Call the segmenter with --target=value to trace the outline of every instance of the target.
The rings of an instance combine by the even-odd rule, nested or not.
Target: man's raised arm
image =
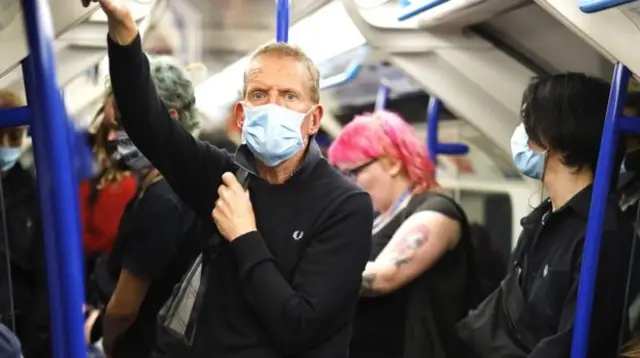
[[[109,24],[108,48],[111,83],[116,103],[121,116],[120,120],[130,138],[139,149],[164,176],[179,196],[200,215],[210,215],[222,173],[232,165],[231,158],[227,153],[212,146],[198,141],[176,120],[171,117],[167,108],[158,95],[151,76],[149,62],[142,49],[137,27],[128,8],[117,0],[100,0],[100,4],[107,15]]]

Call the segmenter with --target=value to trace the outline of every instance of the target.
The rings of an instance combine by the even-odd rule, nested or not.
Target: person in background
[[[564,358],[570,355],[585,236],[592,194],[594,174],[599,154],[610,87],[605,81],[575,72],[534,79],[524,92],[522,104],[522,124],[515,129],[511,142],[514,163],[524,175],[540,181],[549,197],[521,221],[523,229],[513,254],[507,276],[500,287],[474,311],[457,326],[460,336],[474,355],[484,358],[504,357],[551,358]],[[614,357],[618,355],[633,232],[631,223],[625,218],[612,194],[606,204],[594,302],[592,311],[588,354],[589,358]]]
[[[369,261],[362,275],[361,297],[356,313],[350,347],[350,358],[448,358],[463,357],[458,353],[455,323],[464,317],[472,305],[472,251],[467,220],[463,211],[453,200],[439,193],[434,176],[435,170],[422,141],[418,139],[411,125],[395,114],[387,111],[357,116],[345,126],[328,150],[329,162],[350,177],[371,196],[375,210],[380,212],[374,223]]]
[[[13,329],[22,343],[24,358],[46,358],[52,355],[50,337],[49,309],[44,252],[44,245],[37,191],[34,178],[19,164],[24,139],[27,131],[27,127],[0,128],[0,174],[2,182],[2,200],[0,222],[0,300],[0,322]],[[0,109],[19,107],[26,103],[16,94],[6,90],[0,90]],[[4,259],[9,256],[9,263]]]
[[[640,332],[640,244],[638,236],[638,230],[640,221],[640,217],[638,211],[638,203],[640,200],[640,136],[631,134],[627,135],[623,135],[621,139],[626,146],[624,156],[620,170],[617,189],[617,194],[621,208],[629,220],[635,223],[636,229],[636,236],[634,237],[633,258],[629,282],[628,293],[629,310],[628,314],[629,330],[631,334]],[[640,117],[640,92],[630,92],[627,94],[626,105],[623,111],[624,116],[636,117]]]
[[[103,316],[100,320],[103,326],[103,348],[108,357],[121,358],[138,358],[149,357],[156,341],[156,330],[157,314],[172,292],[174,286],[182,277],[198,254],[205,237],[200,222],[192,211],[182,203],[164,178],[135,146],[123,130],[118,130],[108,137],[107,149],[112,162],[117,163],[139,176],[140,183],[136,194],[127,206],[122,216],[117,236],[107,260],[106,267],[109,276],[116,284]],[[159,58],[152,61],[150,71],[155,89],[162,101],[176,110],[172,112],[172,118],[189,132],[198,127],[194,111],[195,100],[193,87],[183,71],[167,58]],[[117,108],[118,102],[112,101],[118,124],[124,119]]]
[[[83,231],[83,244],[85,259],[85,269],[87,297],[88,303],[98,306],[97,298],[89,279],[93,275],[96,263],[99,257],[108,254],[118,231],[121,217],[127,204],[137,191],[137,180],[130,172],[120,167],[110,159],[107,147],[108,137],[116,131],[117,127],[110,94],[106,92],[104,103],[94,118],[95,128],[93,150],[97,160],[99,172],[93,179],[84,181],[80,185],[79,195],[81,219]]]
[[[640,136],[634,135],[627,135],[622,138],[626,143],[626,149],[620,175],[618,182],[618,194],[622,210],[626,213],[631,220],[636,220],[638,206],[637,205],[640,198]],[[623,112],[624,116],[640,117],[640,92],[630,92],[627,96],[627,102]]]

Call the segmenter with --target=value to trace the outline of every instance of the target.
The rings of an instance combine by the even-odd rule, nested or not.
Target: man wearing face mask
[[[191,357],[246,358],[304,357],[347,358],[351,323],[359,293],[362,273],[369,255],[373,219],[371,199],[324,160],[313,137],[319,129],[323,108],[319,103],[319,71],[311,60],[297,47],[281,43],[264,46],[251,56],[245,75],[242,101],[236,104],[234,113],[238,126],[242,128],[242,144],[234,156],[207,143],[197,141],[170,117],[172,107],[160,101],[151,84],[148,62],[141,48],[136,26],[127,8],[111,0],[101,0],[100,4],[107,14],[110,29],[108,41],[111,79],[125,129],[139,149],[163,175],[177,194],[224,238],[215,258],[211,259],[206,291],[196,325]],[[247,194],[234,175],[239,166],[251,174]]]
[[[26,127],[0,128],[0,175],[2,182],[0,209],[0,260],[0,322],[15,331],[22,343],[25,358],[51,357],[49,311],[43,241],[40,220],[41,216],[37,199],[38,195],[34,177],[20,165],[21,148],[27,131]],[[24,105],[23,100],[14,93],[0,89],[0,109],[18,107]],[[10,262],[5,261],[8,255]]]
[[[100,335],[95,330],[103,327],[103,347],[108,357],[121,358],[136,358],[149,357],[156,340],[156,318],[160,309],[170,296],[174,286],[181,278],[196,257],[204,238],[201,222],[196,219],[195,213],[183,204],[164,178],[135,146],[123,130],[113,130],[107,137],[107,151],[112,162],[133,173],[139,178],[138,191],[127,205],[123,213],[115,241],[104,266],[99,266],[96,270],[97,279],[104,291],[112,291],[104,315],[93,324],[93,340]],[[188,131],[193,130],[196,125],[194,114],[193,86],[180,69],[164,58],[153,60],[150,67],[152,75],[151,85],[165,103],[176,105],[173,122]],[[116,103],[110,100],[107,105],[112,106],[117,122],[122,122]]]
[[[534,80],[527,88],[523,97],[522,123],[515,131],[511,141],[514,162],[523,174],[541,182],[549,197],[521,221],[523,229],[512,258],[508,274],[500,288],[487,298],[480,308],[458,324],[459,335],[474,354],[482,358],[506,357],[551,358],[567,358],[570,353],[580,271],[595,169],[598,158],[610,86],[604,81],[581,74],[569,73]],[[612,194],[606,208],[590,333],[588,357],[616,357],[621,330],[631,247],[632,227],[621,212]]]

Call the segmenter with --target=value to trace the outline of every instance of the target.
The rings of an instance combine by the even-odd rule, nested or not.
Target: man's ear
[[[321,120],[324,114],[324,108],[321,104],[317,104],[314,109],[310,112],[309,117],[309,127],[307,135],[311,136],[317,134],[320,128]]]
[[[241,102],[237,102],[234,107],[233,114],[235,121],[236,124],[238,128],[242,129],[244,122],[245,119],[244,108]]]

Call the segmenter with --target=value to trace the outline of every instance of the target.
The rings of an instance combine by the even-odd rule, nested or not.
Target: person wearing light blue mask
[[[306,146],[307,138],[302,138],[301,129],[305,118],[314,108],[305,113],[301,113],[272,103],[256,106],[244,103],[243,108],[245,117],[242,129],[242,144],[247,146],[252,153],[265,165],[270,168],[277,166],[301,151]]]
[[[16,166],[21,156],[22,152],[21,148],[26,131],[25,127],[12,127],[14,128],[1,129],[0,132],[2,141],[0,143],[0,170],[3,174],[8,172]]]
[[[212,233],[223,242],[215,247],[218,254],[208,262],[205,293],[188,350],[192,358],[217,357],[265,357],[304,356],[347,358],[351,328],[364,270],[370,253],[373,212],[371,198],[324,160],[314,137],[319,131],[324,109],[320,103],[320,71],[300,48],[286,43],[271,43],[260,48],[247,59],[241,97],[233,109],[233,119],[242,133],[243,143],[234,154],[195,139],[173,119],[151,84],[149,69],[135,21],[124,3],[113,0],[99,0],[109,22],[108,44],[111,82],[124,129],[137,148],[163,175],[171,187],[200,217],[210,219]],[[217,86],[229,86],[224,82]]]
[[[529,138],[526,133],[524,126],[524,124],[520,124],[515,130],[511,139],[511,149],[514,163],[521,173],[530,178],[538,180],[542,180],[544,171],[546,155],[547,151],[537,152],[532,150],[529,144]]]
[[[2,261],[0,268],[0,292],[3,297],[0,301],[0,323],[12,329],[22,344],[22,350],[25,358],[39,357],[46,358],[52,357],[51,346],[48,298],[46,280],[46,268],[44,264],[44,243],[38,199],[38,194],[34,176],[23,165],[20,161],[23,146],[27,131],[26,127],[0,128],[0,166],[2,205],[0,209],[0,242]],[[7,90],[0,89],[0,110],[24,106],[24,101],[17,94]],[[13,302],[7,295],[13,292]],[[8,244],[9,250],[4,247]]]
[[[592,201],[594,175],[598,159],[610,89],[608,82],[584,74],[568,73],[533,79],[522,96],[521,124],[515,130],[511,140],[511,147],[514,163],[523,175],[540,181],[548,197],[521,220],[522,230],[511,259],[507,275],[497,290],[471,314],[458,324],[458,334],[467,347],[479,358],[507,357],[540,358],[570,356],[585,239]],[[633,233],[633,227],[621,211],[612,194],[607,200],[598,204],[605,210],[593,307],[591,314],[590,337],[587,352],[588,357],[617,357],[619,339],[624,320],[626,290]],[[523,206],[528,203],[514,203]]]
[[[12,169],[16,164],[20,158],[21,154],[21,147],[0,147],[0,172],[6,172]]]

